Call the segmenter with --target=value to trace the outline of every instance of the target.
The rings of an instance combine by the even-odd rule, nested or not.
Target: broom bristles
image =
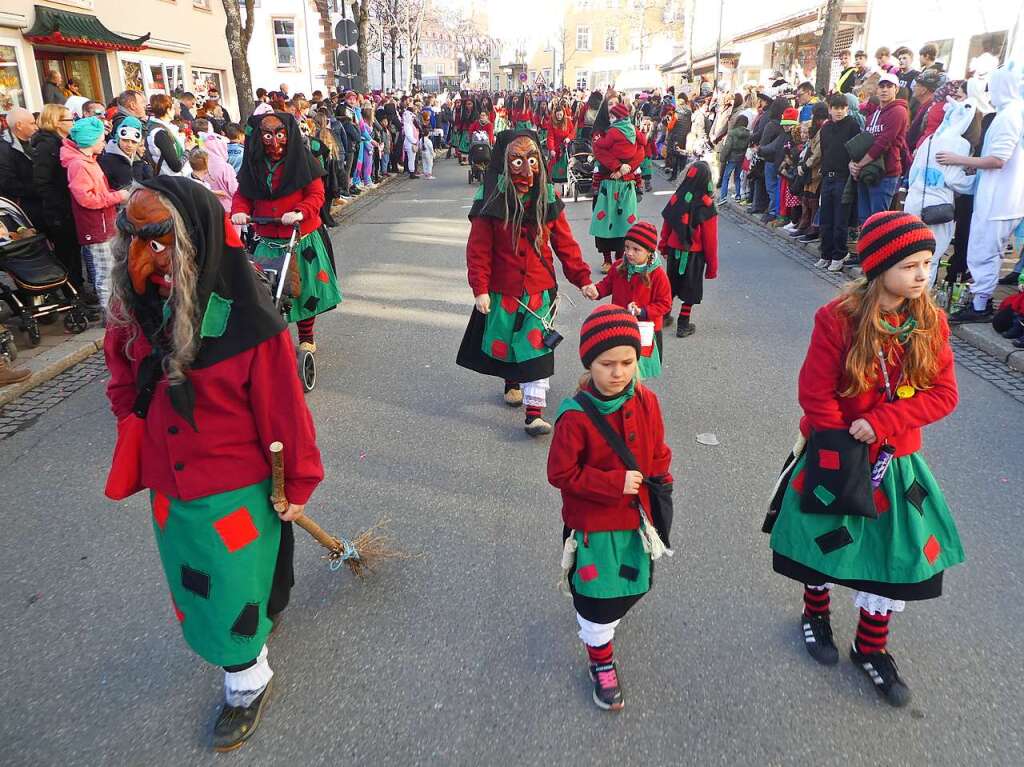
[[[354,575],[361,578],[374,571],[382,562],[390,560],[404,560],[414,558],[416,555],[405,552],[395,547],[386,533],[386,529],[390,519],[386,517],[382,517],[377,523],[357,536],[350,542],[359,556],[345,560],[345,563]]]

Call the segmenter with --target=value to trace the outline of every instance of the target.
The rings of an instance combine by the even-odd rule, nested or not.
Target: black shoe
[[[1024,336],[1023,336],[1013,341],[1013,346],[1018,349],[1024,349]]]
[[[908,704],[912,698],[910,688],[900,679],[895,661],[891,655],[885,651],[867,654],[859,653],[853,645],[850,651],[850,657],[853,662],[858,665],[873,683],[877,692],[891,705],[895,707],[902,707]]]
[[[663,328],[671,327],[675,320],[674,316],[670,312],[663,317]]]
[[[677,180],[677,176],[673,174],[673,175],[668,176],[667,180],[669,181],[673,181]]]
[[[1020,277],[1020,272],[1014,272],[1012,271],[998,280],[998,285],[1007,285],[1012,286],[1018,284]]]
[[[805,243],[809,243],[817,241],[820,239],[820,234],[812,230],[803,236],[799,237],[798,242]]]
[[[1000,334],[1002,337],[1009,340],[1014,340],[1024,336],[1024,323],[1020,320],[1015,320],[1011,327],[1006,331]]]
[[[589,669],[591,678],[594,682],[593,698],[596,705],[604,710],[615,711],[621,710],[624,706],[624,701],[622,691],[618,681],[616,665],[614,661],[603,665],[590,664]]]
[[[409,176],[410,179],[416,179],[420,178],[420,174],[416,173],[410,173]]]
[[[212,743],[214,751],[221,752],[232,751],[242,746],[247,739],[255,732],[260,722],[264,706],[269,699],[270,690],[272,682],[268,682],[267,686],[253,702],[249,707],[233,706],[225,703],[218,716],[214,726]]]
[[[994,311],[987,305],[985,310],[981,311],[974,309],[973,303],[949,316],[949,324],[962,324],[990,322]]]
[[[802,616],[802,627],[806,649],[813,659],[822,665],[834,665],[838,663],[839,656],[837,648],[834,643],[832,630],[828,614],[821,616]]]
[[[796,238],[801,238],[806,235],[807,231],[800,229],[795,230],[786,232],[789,237]]]
[[[684,323],[680,322],[677,326],[676,331],[676,337],[681,338],[690,336],[695,333],[695,325],[691,322]]]

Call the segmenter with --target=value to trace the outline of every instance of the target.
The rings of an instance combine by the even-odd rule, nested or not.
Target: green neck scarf
[[[635,395],[636,378],[617,396],[607,400],[590,388],[583,390],[584,394],[592,401],[599,413],[606,416],[616,412],[630,399]],[[564,413],[571,410],[583,412],[582,408],[576,401],[574,397],[568,397],[562,403],[556,415],[556,421]]]
[[[611,127],[621,131],[631,143],[635,143],[636,137],[636,128],[628,117],[616,121],[611,124]]]
[[[883,318],[881,320],[882,325],[886,332],[897,337],[900,344],[905,344],[908,340],[917,326],[917,321],[912,317],[908,317],[900,326],[896,327]]]
[[[268,158],[264,158],[268,170],[266,178],[267,188],[273,193],[273,177],[276,170],[284,161],[283,158],[277,162],[273,162]]]
[[[655,252],[646,264],[638,265],[634,265],[626,258],[626,267],[627,277],[630,278],[637,274],[645,274],[653,271],[661,265],[660,256]]]

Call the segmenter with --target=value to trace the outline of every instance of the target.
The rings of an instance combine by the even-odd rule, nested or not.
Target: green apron
[[[593,210],[589,234],[596,237],[611,239],[624,237],[632,226],[638,220],[637,213],[638,207],[635,182],[606,179],[601,182]]]
[[[563,149],[552,167],[551,176],[551,181],[558,183],[565,182],[567,179],[568,152]]]
[[[467,130],[459,133],[457,147],[460,152],[465,154],[469,152],[471,141],[471,133]]]
[[[553,352],[543,345],[544,329],[542,322],[519,304],[515,297],[491,292],[490,297],[491,303],[489,312],[485,317],[485,323],[482,350],[485,355],[502,362],[518,364]],[[548,317],[553,297],[553,290],[531,296],[524,293],[519,299],[541,317]]]
[[[656,340],[650,357],[640,356],[638,360],[638,367],[639,377],[643,380],[654,378],[660,376],[662,369],[659,350]]]
[[[651,557],[644,549],[639,531],[635,529],[586,533],[575,531],[574,535],[577,542],[576,563],[572,585],[577,594],[590,598],[607,599],[639,595],[650,591],[651,577]]]
[[[652,172],[653,164],[651,158],[647,157],[642,162],[639,169],[643,179],[650,179],[652,176]]]
[[[269,500],[271,484],[269,479],[253,485],[188,501],[182,501],[151,491],[154,530],[158,549],[172,597],[172,606],[186,641],[193,651],[212,664],[226,666],[243,664],[256,658],[264,644],[272,625],[266,614],[280,544],[281,524]]]
[[[298,322],[334,308],[341,302],[342,298],[336,277],[319,230],[314,230],[303,237],[296,246],[292,257],[297,260],[301,285],[301,295],[293,299],[288,322]],[[252,257],[254,261],[277,268],[280,264],[289,241],[285,239],[264,237],[259,240]]]

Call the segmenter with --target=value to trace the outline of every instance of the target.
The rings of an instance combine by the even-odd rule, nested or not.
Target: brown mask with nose
[[[277,162],[282,158],[286,150],[288,142],[288,132],[286,127],[280,119],[273,115],[269,115],[260,121],[261,138],[266,156],[272,161]]]
[[[143,189],[133,193],[124,212],[131,235],[128,251],[128,271],[133,289],[140,296],[144,294],[149,283],[155,284],[161,297],[168,297],[172,286],[171,276],[173,259],[176,251],[172,216],[154,191]]]
[[[525,194],[535,185],[537,176],[540,170],[541,156],[534,141],[527,137],[521,136],[514,139],[508,147],[508,169],[514,186],[518,194]]]

